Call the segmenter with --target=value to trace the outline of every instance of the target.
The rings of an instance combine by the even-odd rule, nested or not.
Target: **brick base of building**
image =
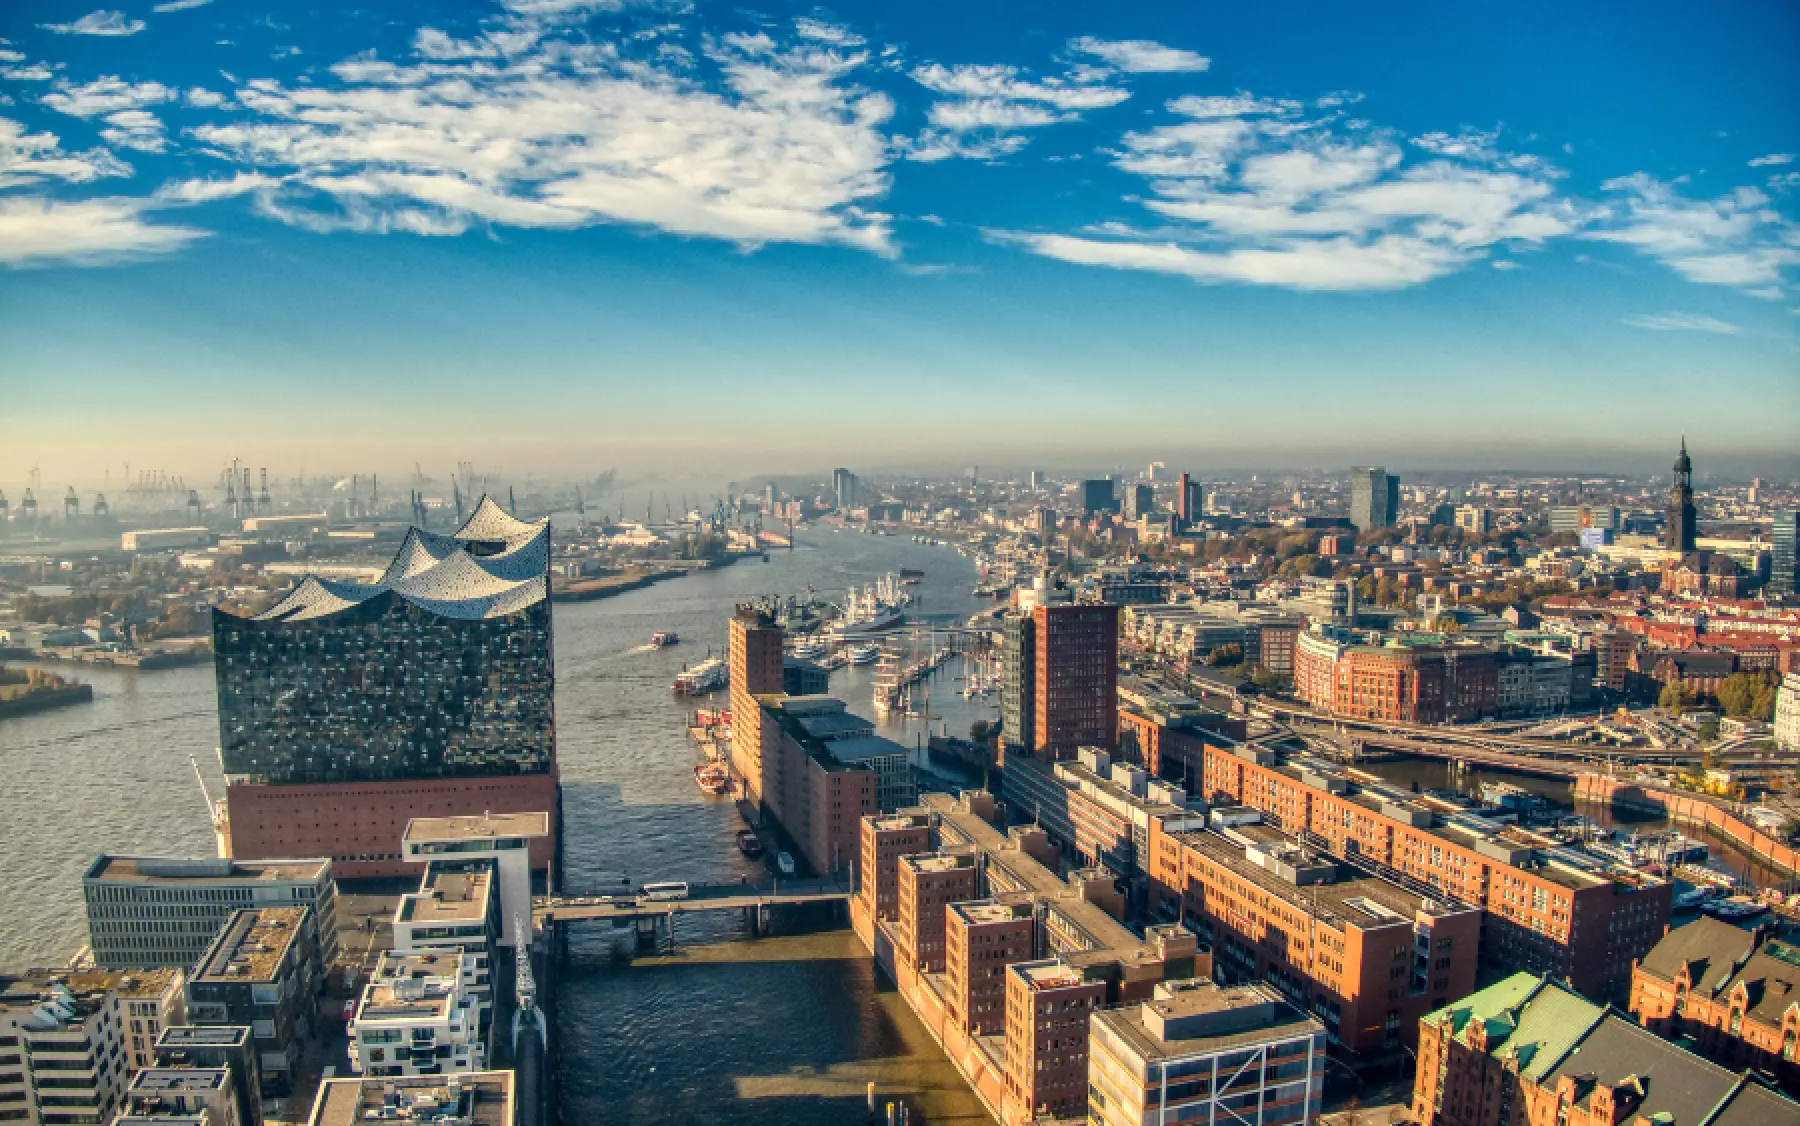
[[[227,787],[228,825],[222,838],[230,857],[247,860],[301,857],[330,857],[335,877],[342,879],[418,875],[420,865],[401,861],[401,840],[408,822],[416,817],[468,816],[492,813],[548,812],[551,816],[551,836],[531,841],[531,868],[547,871],[554,862],[560,808],[558,775],[537,774],[448,779],[279,785],[240,782]]]

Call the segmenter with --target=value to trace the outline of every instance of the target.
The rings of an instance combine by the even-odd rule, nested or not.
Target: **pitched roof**
[[[1642,1101],[1631,1110],[1632,1117],[1668,1114],[1669,1126],[1697,1126],[1715,1121],[1715,1112],[1734,1098],[1743,1077],[1683,1049],[1628,1020],[1610,1013],[1570,1050],[1555,1069],[1539,1081],[1549,1087],[1565,1076],[1576,1079],[1578,1095],[1590,1093],[1595,1085],[1617,1086],[1633,1079],[1644,1092]],[[1785,1116],[1779,1115],[1769,1121],[1794,1120],[1800,1108],[1789,1102]]]
[[[1749,956],[1756,946],[1756,933],[1704,915],[1689,924],[1673,928],[1645,955],[1640,964],[1643,969],[1665,980],[1672,980],[1683,965],[1690,965],[1690,978],[1696,984],[1703,984],[1709,989],[1723,981],[1716,972],[1723,966],[1728,977],[1731,967]]]

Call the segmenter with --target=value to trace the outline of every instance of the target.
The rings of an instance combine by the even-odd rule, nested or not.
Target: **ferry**
[[[721,795],[731,792],[732,782],[725,768],[715,763],[706,763],[695,768],[696,781],[703,792],[712,795]]]
[[[820,642],[808,639],[795,644],[792,651],[794,657],[805,660],[816,660],[826,655],[828,651],[826,646]]]
[[[849,664],[859,666],[874,663],[880,655],[880,649],[877,645],[870,643],[851,645],[846,651],[846,657]]]
[[[650,640],[651,647],[655,649],[661,649],[678,643],[680,639],[677,633],[673,631],[657,631],[652,634]]]
[[[753,830],[743,829],[736,834],[736,842],[741,854],[748,858],[757,858],[763,854],[763,845]]]
[[[683,670],[675,679],[671,689],[676,693],[686,695],[703,695],[726,685],[729,678],[729,667],[719,658],[708,658],[690,668]]]

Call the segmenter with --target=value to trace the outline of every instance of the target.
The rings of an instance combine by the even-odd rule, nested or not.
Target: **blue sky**
[[[1789,471],[1800,409],[1800,7],[1789,4],[1240,5],[914,4],[838,8],[539,0],[341,5],[192,0],[110,7],[13,0],[0,25],[0,480],[86,478],[119,459],[196,475],[237,454],[284,471],[470,460],[549,473],[607,464],[798,470],[829,462],[1319,464],[1374,457],[1399,465],[1659,466],[1679,430],[1700,454]]]

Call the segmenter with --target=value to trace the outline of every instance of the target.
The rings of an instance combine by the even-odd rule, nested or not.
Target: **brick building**
[[[1090,980],[1057,958],[1046,960],[1014,963],[1007,967],[1005,1023],[1005,1080],[1009,1094],[1033,1115],[1077,1116],[1087,1105],[1089,1049],[1089,1018],[1106,1000],[1105,984]]]
[[[1730,1068],[1752,1068],[1775,1076],[1786,1090],[1800,1093],[1800,948],[1775,939],[1772,925],[1745,929],[1707,917],[1670,931],[1634,969],[1629,1011],[1658,1035],[1687,1045],[1703,1057]]]
[[[1496,970],[1533,972],[1567,981],[1586,995],[1623,1000],[1629,991],[1632,963],[1649,951],[1667,930],[1673,892],[1670,883],[1627,869],[1577,867],[1556,857],[1554,841],[1388,786],[1351,781],[1342,770],[1319,759],[1289,758],[1266,749],[1242,748],[1230,752],[1208,748],[1203,793],[1217,804],[1247,805],[1261,812],[1265,821],[1327,851],[1388,876],[1412,881],[1446,897],[1484,909],[1481,960]]]
[[[927,815],[916,813],[897,813],[865,819],[861,834],[861,878],[857,897],[863,911],[873,918],[890,921],[898,919],[898,861],[900,857],[930,851],[930,820]]]
[[[1763,1126],[1800,1121],[1800,1107],[1749,1073],[1729,1071],[1560,986],[1528,974],[1516,974],[1422,1019],[1412,1106],[1413,1120],[1423,1126]]]
[[[943,972],[946,968],[946,916],[949,905],[975,899],[977,895],[977,875],[972,854],[935,853],[900,857],[897,868],[897,886],[899,950],[910,958],[917,972]]]
[[[1031,748],[1033,756],[1053,760],[1073,757],[1080,746],[1096,746],[1110,751],[1117,743],[1117,685],[1118,607],[1107,604],[1056,604],[1035,606],[1032,611],[1034,627],[1033,727]]]
[[[946,957],[949,1017],[975,1035],[1004,1032],[1006,1001],[1006,966],[1033,958],[1037,922],[1029,896],[1013,896],[953,903],[946,916]]]

